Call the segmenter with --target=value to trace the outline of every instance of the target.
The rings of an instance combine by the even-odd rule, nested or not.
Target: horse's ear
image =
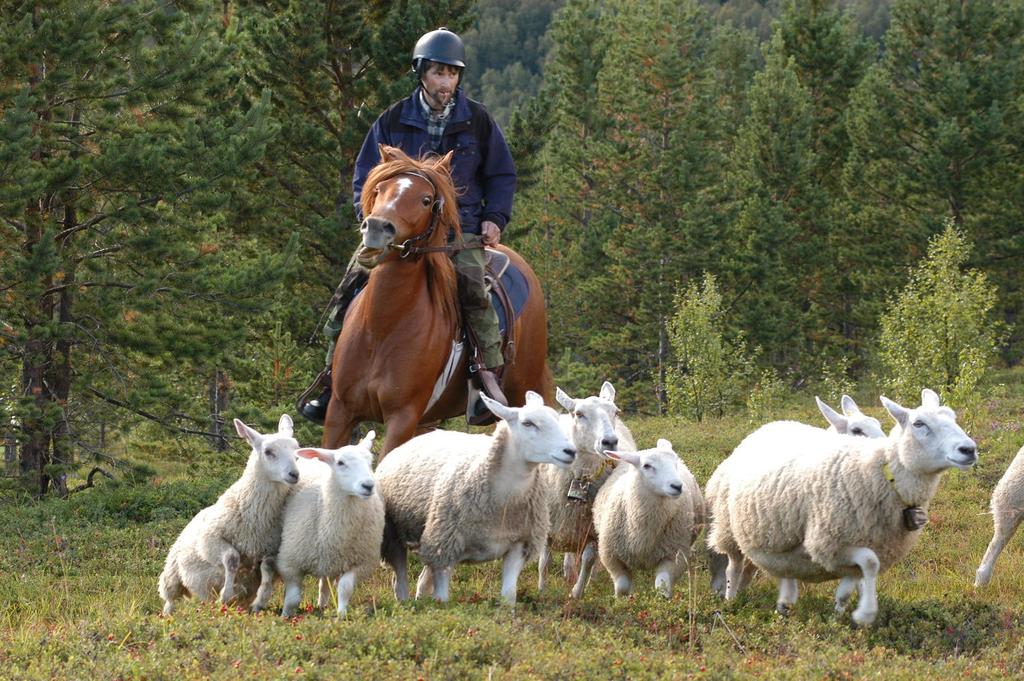
[[[395,160],[397,148],[382,144],[378,144],[378,150],[381,162],[387,162]]]
[[[435,163],[435,169],[447,173],[451,173],[451,163],[454,151],[449,151]]]

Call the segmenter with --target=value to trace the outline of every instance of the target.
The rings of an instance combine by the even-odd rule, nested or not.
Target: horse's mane
[[[418,160],[393,147],[383,147],[383,160],[371,170],[364,184],[361,199],[362,215],[371,215],[376,194],[375,188],[382,182],[404,173],[416,173],[428,177],[438,194],[434,200],[443,200],[434,232],[420,245],[433,247],[446,245],[450,231],[461,239],[461,226],[458,213],[457,192],[452,179],[448,161],[435,155],[428,156]],[[429,291],[433,304],[447,313],[450,319],[458,319],[456,273],[450,255],[445,251],[422,254],[427,266]]]

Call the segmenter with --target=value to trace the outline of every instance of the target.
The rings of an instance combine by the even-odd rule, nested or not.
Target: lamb
[[[994,525],[994,534],[976,574],[975,587],[987,586],[991,578],[995,562],[1006,544],[1011,539],[1024,517],[1024,446],[1018,452],[1001,479],[994,488],[990,504]]]
[[[947,407],[926,404],[910,410],[884,397],[880,400],[901,428],[898,438],[868,439],[836,434],[792,421],[769,422],[743,440],[731,456],[724,498],[717,499],[708,544],[729,556],[727,599],[735,598],[745,557],[769,574],[786,579],[780,584],[779,607],[784,610],[797,600],[792,580],[823,581],[840,578],[835,603],[837,612],[844,612],[850,596],[859,588],[859,603],[852,616],[856,625],[872,625],[878,612],[876,582],[878,574],[906,555],[916,542],[926,521],[927,507],[945,470],[970,468],[978,459],[977,446],[957,424],[955,413]]]
[[[382,550],[383,558],[395,571],[395,596],[400,600],[408,599],[407,545],[418,545],[420,557],[425,567],[418,580],[416,597],[432,593],[438,601],[448,601],[451,572],[459,562],[479,562],[504,558],[501,596],[506,604],[515,605],[519,572],[546,542],[550,524],[545,488],[539,469],[541,463],[569,467],[577,452],[559,425],[558,416],[537,393],[528,390],[523,408],[506,407],[484,396],[486,407],[501,420],[492,435],[437,431],[421,435],[392,450],[377,466],[377,478],[386,508],[386,520]]]
[[[670,598],[674,582],[689,565],[691,548],[703,526],[704,511],[703,500],[696,481],[673,450],[671,441],[659,438],[656,448],[638,452],[606,451],[607,456],[627,464],[618,466],[598,493],[593,507],[594,521],[598,535],[600,560],[612,577],[616,596],[628,595],[632,590],[632,572],[638,568],[655,568],[655,590]]]
[[[875,437],[884,437],[885,435],[878,420],[862,413],[858,406],[852,398],[844,394],[841,399],[842,414],[838,413],[816,396],[815,400],[820,411],[830,424],[829,431],[844,434],[874,438]]]
[[[271,562],[278,549],[281,536],[281,513],[290,491],[299,478],[294,453],[298,447],[291,418],[285,414],[280,417],[277,433],[262,435],[236,418],[234,422],[238,434],[250,444],[252,449],[243,475],[223,493],[213,505],[202,510],[187,524],[170,549],[159,582],[159,593],[164,602],[163,614],[172,614],[177,599],[184,595],[193,595],[202,600],[210,599],[219,590],[220,601],[226,604],[237,595],[251,596],[257,565],[264,580],[259,589],[269,589],[272,572]]]
[[[589,579],[597,551],[596,533],[593,527],[592,507],[597,491],[611,473],[613,463],[600,452],[606,450],[635,451],[636,445],[628,428],[618,417],[619,408],[614,403],[615,389],[607,380],[602,386],[599,395],[575,400],[560,389],[556,389],[556,401],[570,413],[559,415],[561,426],[576,448],[577,456],[570,469],[565,470],[552,466],[543,467],[542,472],[548,491],[548,503],[551,519],[551,530],[546,544],[540,548],[538,589],[543,591],[552,549],[565,552],[563,572],[567,579],[576,578],[571,593],[573,598],[580,598]]]
[[[820,411],[830,424],[828,432],[873,438],[886,436],[877,419],[863,414],[853,399],[844,393],[841,400],[843,414],[838,413],[816,396],[815,401]],[[712,577],[712,589],[718,596],[724,596],[726,588],[726,573],[728,557],[710,550],[709,560]],[[717,470],[708,483],[706,501],[709,508],[713,509],[718,487],[723,484]],[[747,562],[739,580],[738,589],[742,590],[752,578],[756,568]],[[794,595],[798,587],[794,579],[780,584],[780,589],[789,589]]]
[[[384,526],[384,503],[377,491],[372,469],[374,431],[370,431],[358,444],[335,449],[301,448],[296,451],[297,456],[322,462],[309,481],[304,471],[304,480],[285,505],[283,516],[283,533],[276,566],[286,587],[282,616],[290,617],[301,602],[302,579],[309,574],[320,578],[318,607],[325,608],[328,600],[327,580],[337,580],[338,616],[344,616],[357,582],[367,577],[380,561],[380,550]]]

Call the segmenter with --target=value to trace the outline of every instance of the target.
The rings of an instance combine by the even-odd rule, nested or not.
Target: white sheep
[[[841,400],[842,415],[838,413],[816,396],[815,400],[820,411],[830,424],[829,431],[838,433],[873,438],[886,436],[878,420],[862,413],[855,401],[850,396],[843,394]]]
[[[529,390],[522,408],[506,407],[484,396],[485,405],[501,420],[492,435],[437,431],[421,435],[390,451],[375,471],[386,508],[386,522],[382,551],[384,560],[395,570],[395,596],[400,600],[408,599],[407,546],[416,545],[425,568],[418,581],[416,597],[432,593],[438,601],[448,600],[451,571],[460,562],[480,562],[503,558],[502,600],[515,605],[518,576],[523,566],[546,542],[550,522],[546,501],[546,491],[539,469],[541,463],[569,467],[577,452],[560,427],[556,411],[544,405],[541,396]]]
[[[863,414],[854,399],[844,394],[841,399],[843,414],[837,412],[816,396],[815,401],[822,414],[830,424],[828,432],[873,438],[885,437],[885,433],[877,419]],[[726,573],[728,557],[710,550],[709,562],[712,579],[711,583],[712,589],[718,596],[724,596],[726,588]],[[713,475],[714,482],[709,480],[705,500],[708,505],[709,511],[713,513],[715,499],[724,474],[720,474],[716,471]],[[738,590],[742,591],[752,578],[757,569],[748,562],[745,566],[738,585]],[[795,595],[798,588],[795,580],[789,581],[784,580],[780,585],[780,590],[786,590]]]
[[[372,468],[374,431],[370,431],[358,444],[335,449],[301,448],[295,452],[298,456],[319,461],[317,473],[307,476],[304,467],[303,480],[284,507],[282,540],[275,564],[285,586],[282,616],[292,616],[300,603],[303,577],[310,574],[320,578],[318,607],[325,608],[328,600],[328,579],[337,582],[338,615],[344,616],[357,582],[368,576],[380,561],[380,549],[384,525],[384,503],[377,491]]]
[[[277,552],[281,535],[281,512],[292,487],[299,479],[294,453],[299,445],[292,436],[294,424],[286,413],[280,417],[277,433],[262,435],[236,418],[234,422],[237,433],[251,445],[252,449],[243,475],[223,493],[213,505],[202,510],[187,524],[170,549],[159,582],[159,593],[164,602],[163,613],[171,614],[175,601],[183,595],[193,595],[202,600],[210,599],[219,590],[220,601],[225,604],[237,595],[252,596],[257,571],[261,573],[264,581],[259,589],[269,589],[270,583],[266,581],[273,574],[269,563]]]
[[[619,465],[598,493],[593,508],[594,521],[598,535],[598,551],[602,563],[612,577],[616,596],[627,595],[632,591],[632,575],[636,568],[655,568],[655,587],[663,596],[670,597],[675,580],[689,566],[691,548],[703,526],[704,506],[699,487],[692,475],[673,450],[671,442],[659,438],[656,448],[637,452],[607,451],[608,456],[629,465]]]
[[[600,453],[605,450],[635,451],[636,446],[631,433],[618,416],[619,410],[614,402],[615,389],[607,380],[602,386],[599,395],[576,400],[560,389],[556,389],[556,400],[568,413],[559,415],[561,426],[577,449],[576,459],[568,470],[553,466],[546,466],[541,470],[548,490],[548,502],[551,518],[551,528],[547,544],[542,547],[538,561],[538,589],[543,591],[552,550],[565,552],[562,574],[568,579],[576,579],[571,592],[573,598],[580,598],[589,579],[597,552],[596,532],[593,527],[592,506],[596,494],[613,469],[613,462]]]
[[[980,587],[989,583],[996,560],[1007,543],[1011,539],[1024,517],[1024,446],[1018,452],[1006,471],[993,490],[990,504],[994,525],[994,534],[976,574],[975,586]]]
[[[790,579],[780,583],[779,608],[783,611],[795,602],[794,580],[819,581],[841,579],[836,594],[836,611],[843,612],[850,597],[859,587],[860,599],[852,619],[859,625],[871,625],[878,612],[876,582],[878,574],[906,555],[916,542],[942,473],[950,467],[965,469],[977,462],[977,446],[956,423],[955,413],[947,407],[926,405],[909,410],[883,397],[882,403],[901,427],[899,438],[869,439],[836,434],[789,420],[766,424],[743,440],[732,455],[724,500],[716,500],[709,542],[714,549],[729,556],[727,599],[735,598],[745,558],[775,577]]]

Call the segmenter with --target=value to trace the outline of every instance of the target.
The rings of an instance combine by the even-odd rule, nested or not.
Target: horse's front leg
[[[422,409],[408,407],[399,411],[391,413],[385,417],[386,432],[382,449],[382,456],[387,454],[391,450],[407,441],[416,435],[420,419],[422,415]]]
[[[329,403],[325,417],[321,444],[322,448],[335,449],[350,444],[351,437],[359,421],[337,400],[332,399]]]

